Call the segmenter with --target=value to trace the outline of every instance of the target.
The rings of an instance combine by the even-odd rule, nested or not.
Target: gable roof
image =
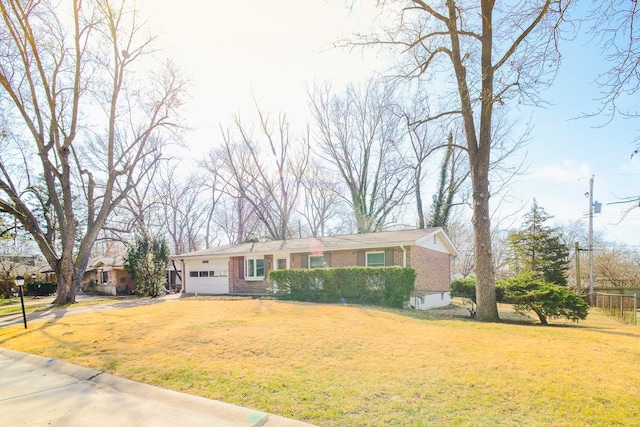
[[[124,256],[123,254],[120,254],[111,256],[107,255],[93,258],[89,260],[86,272],[92,271],[100,269],[108,270],[114,268],[123,268]]]
[[[296,253],[362,249],[417,245],[425,242],[434,236],[438,236],[449,252],[455,256],[457,252],[454,246],[442,228],[434,228],[403,230],[371,233],[284,240],[252,243],[246,243],[238,245],[227,245],[176,255],[172,258],[190,258],[210,256],[218,256],[222,257],[252,255],[261,255],[277,253]]]

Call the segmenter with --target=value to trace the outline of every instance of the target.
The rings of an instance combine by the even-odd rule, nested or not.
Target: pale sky
[[[375,11],[358,9],[348,14],[345,0],[249,0],[242,2],[181,0],[137,0],[143,16],[148,16],[152,32],[162,34],[158,44],[192,81],[191,97],[187,110],[188,124],[193,130],[185,137],[191,153],[207,153],[219,137],[219,124],[229,124],[231,114],[253,109],[253,94],[264,108],[275,113],[284,111],[295,119],[306,107],[306,87],[316,82],[332,81],[338,85],[367,77],[375,70],[382,70],[385,62],[373,53],[345,52],[329,48],[335,40],[356,30],[364,30],[374,15]],[[584,38],[563,45],[563,61],[554,86],[542,95],[554,105],[545,108],[524,109],[513,113],[534,123],[531,142],[525,147],[530,173],[518,178],[503,214],[527,210],[534,199],[561,223],[587,217],[589,178],[594,175],[594,199],[602,203],[602,213],[594,215],[594,230],[605,233],[607,239],[640,247],[640,208],[630,212],[621,223],[621,212],[630,205],[607,205],[622,197],[640,195],[640,155],[630,158],[633,147],[631,143],[640,130],[640,120],[624,120],[619,118],[608,124],[604,118],[571,120],[583,113],[597,110],[599,92],[593,81],[604,68],[597,47],[584,44]],[[629,104],[630,109],[637,110],[638,105]]]

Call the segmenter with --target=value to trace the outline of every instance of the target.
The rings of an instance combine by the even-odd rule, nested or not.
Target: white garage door
[[[229,294],[228,261],[220,261],[218,262],[188,266],[186,293],[211,294]]]

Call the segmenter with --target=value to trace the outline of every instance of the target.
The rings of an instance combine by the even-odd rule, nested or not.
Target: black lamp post
[[[19,290],[21,302],[22,310],[24,325],[25,329],[27,329],[27,325],[26,314],[24,304],[23,295],[24,277],[19,275],[15,279],[15,283]]]

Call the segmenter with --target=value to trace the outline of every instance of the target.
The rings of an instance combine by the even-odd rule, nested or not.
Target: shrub
[[[351,268],[277,270],[269,272],[269,279],[273,284],[275,296],[279,299],[327,303],[344,302],[402,308],[404,302],[408,300],[414,288],[415,272],[412,268],[392,267],[349,267]]]
[[[588,313],[588,305],[582,298],[563,286],[544,282],[541,278],[536,278],[535,273],[528,271],[520,274],[514,278],[505,279],[499,282],[497,286],[504,289],[504,297],[506,301],[513,304],[516,311],[520,313],[525,313],[531,310],[535,312],[543,325],[548,325],[548,318],[556,318],[563,317],[572,321],[584,320]]]
[[[475,317],[476,313],[476,277],[468,277],[455,280],[450,284],[451,296],[463,298],[464,302],[471,306],[466,308],[469,312],[471,318]]]
[[[453,297],[459,297],[467,299],[474,303],[476,302],[476,277],[468,277],[466,278],[458,279],[452,282],[451,281],[450,289]],[[499,283],[496,283],[496,298],[497,302],[504,302],[504,290],[499,285]]]
[[[476,281],[475,277],[468,277],[455,280],[450,284],[451,296],[454,297],[459,297],[470,300],[474,303],[476,302]]]
[[[27,293],[32,296],[49,296],[56,293],[57,289],[57,283],[53,282],[37,281],[33,281],[26,284],[27,288]]]
[[[133,244],[129,245],[123,264],[124,268],[136,282],[135,293],[140,296],[147,296],[156,297],[165,293],[166,275],[166,269],[170,256],[170,251],[166,239],[156,236],[151,236],[144,233],[141,235],[137,235]]]

